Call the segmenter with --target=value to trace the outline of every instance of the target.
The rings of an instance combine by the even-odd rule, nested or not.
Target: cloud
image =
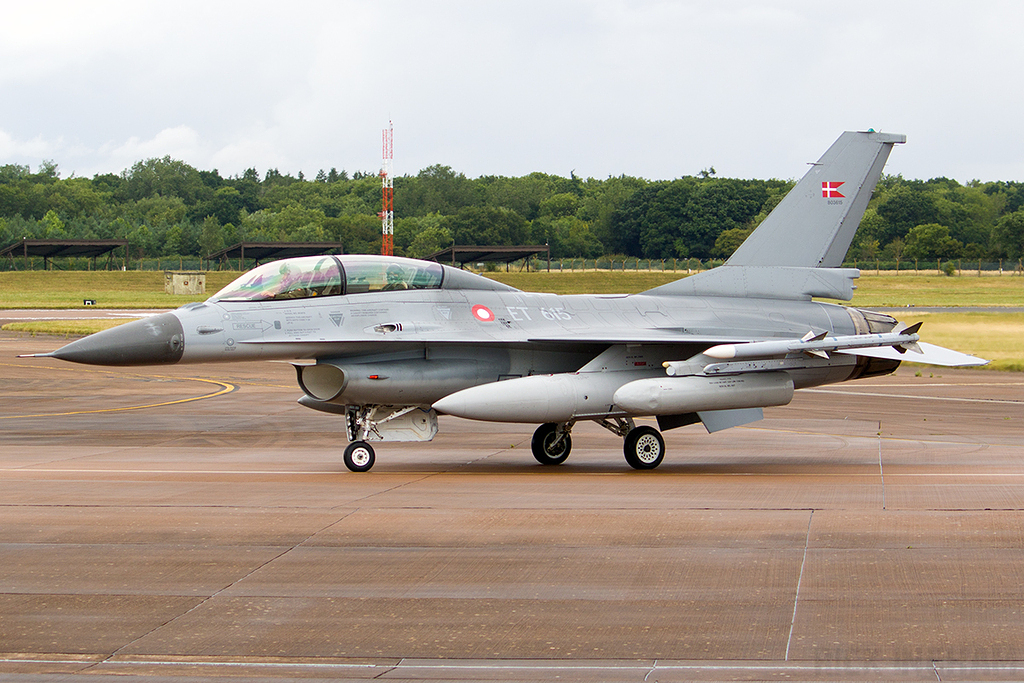
[[[159,3],[101,0],[85,3],[47,1],[17,5],[0,26],[0,81],[8,107],[0,114],[7,159],[36,164],[43,153],[82,173],[119,171],[143,157],[171,155],[230,176],[250,167],[313,174],[318,168],[374,171],[380,165],[380,131],[392,119],[395,125],[395,172],[410,173],[439,162],[469,174],[520,175],[535,170],[597,176],[628,174],[667,179],[715,165],[720,175],[796,177],[844,129],[878,128],[908,134],[911,145],[893,156],[890,167],[913,177],[996,178],[1024,155],[1016,119],[1024,100],[1007,65],[1024,63],[1024,41],[1016,40],[1024,5],[995,1],[966,6],[945,0],[822,4],[811,0],[706,2],[637,0],[559,0],[483,3],[464,0],[396,0],[386,3],[308,1],[287,7],[269,0]]]
[[[22,159],[29,158],[41,160],[55,158],[61,150],[63,146],[60,140],[52,141],[39,136],[29,140],[17,140],[5,131],[0,130],[0,159]]]
[[[189,126],[180,125],[175,127],[162,130],[150,139],[143,140],[135,136],[112,148],[107,153],[105,149],[98,150],[102,153],[106,152],[107,160],[116,166],[127,167],[139,160],[168,156],[186,161],[195,160],[205,162],[209,155],[197,132]]]

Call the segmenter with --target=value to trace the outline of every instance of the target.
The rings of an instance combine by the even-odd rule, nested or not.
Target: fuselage
[[[246,289],[234,283],[211,299],[88,337],[54,352],[57,358],[88,363],[123,365],[259,360],[292,360],[334,367],[318,371],[299,368],[299,383],[312,400],[347,405],[379,404],[428,405],[454,392],[477,385],[530,376],[591,371],[614,373],[615,381],[664,376],[663,363],[684,360],[715,344],[800,337],[808,332],[846,335],[891,330],[893,319],[831,304],[799,300],[650,295],[559,295],[518,291],[482,277],[430,263],[430,274],[406,278],[429,286],[390,287],[385,275],[378,275],[378,286],[364,284],[366,272],[384,273],[397,262],[411,272],[425,263],[402,259],[345,256],[289,260],[307,277],[319,263],[315,285],[288,290],[285,296],[264,296],[278,281],[246,274],[242,277],[258,283]],[[838,355],[828,360],[788,370],[797,389],[891,371],[898,363]],[[333,275],[320,272],[329,266]]]

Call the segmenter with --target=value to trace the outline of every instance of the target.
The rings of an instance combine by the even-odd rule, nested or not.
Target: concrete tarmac
[[[575,427],[573,453],[563,466],[540,467],[529,453],[533,426],[479,423],[442,417],[440,435],[430,444],[380,444],[370,473],[350,474],[340,458],[346,441],[340,418],[301,408],[292,367],[273,362],[143,368],[96,368],[14,355],[52,350],[64,340],[0,333],[0,678],[35,681],[218,678],[283,679],[680,681],[685,680],[989,680],[1024,679],[1024,374],[903,368],[893,376],[798,392],[791,406],[766,410],[765,421],[708,436],[699,424],[665,433],[669,453],[659,469],[640,473],[626,466],[618,438],[589,422]]]

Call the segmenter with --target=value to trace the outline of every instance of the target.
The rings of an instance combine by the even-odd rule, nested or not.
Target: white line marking
[[[807,531],[805,538],[805,546],[794,599],[794,604],[789,633],[785,654],[785,661],[789,661],[790,648],[794,630],[798,604],[800,589],[805,568],[808,551],[811,528],[814,510],[810,510]]]
[[[396,671],[412,669],[435,670],[536,671],[648,671],[653,667],[628,660],[607,660],[610,664],[579,664],[539,663],[521,660],[492,660],[488,662],[461,663],[454,661],[434,660],[430,662],[369,663],[321,662],[269,662],[126,659],[105,661],[102,666],[163,666],[283,669],[294,668],[352,670],[367,670],[378,669]],[[995,663],[947,663],[931,662],[892,664],[847,664],[831,662],[769,662],[757,663],[739,662],[733,663],[717,661],[705,663],[696,662],[669,664],[659,662],[656,668],[660,671],[750,671],[754,672],[793,671],[878,672],[882,673],[950,671],[967,672],[1018,672],[1024,669],[1024,661],[1006,661]],[[27,658],[0,658],[0,664],[87,665],[100,664],[95,659]]]
[[[886,509],[885,487],[882,454],[882,437],[881,420],[879,420],[878,441],[879,471],[879,475],[881,484],[882,506],[882,510]]]
[[[1024,382],[996,382],[932,383],[925,384],[921,383],[903,383],[881,384],[862,384],[858,383],[850,387],[854,391],[858,388],[921,388],[948,387],[975,387],[979,386],[986,387],[1024,386]]]
[[[868,392],[815,389],[801,389],[802,392],[831,394],[847,396],[879,397],[884,398],[896,398],[914,400],[922,400],[992,404],[1024,405],[1024,400],[1011,400],[989,399],[946,397],[908,395]]]

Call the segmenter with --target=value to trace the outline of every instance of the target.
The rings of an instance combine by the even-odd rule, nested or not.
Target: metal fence
[[[66,257],[50,258],[45,261],[43,257],[18,257],[14,259],[0,260],[0,271],[45,270],[48,261],[50,270],[78,271],[107,270],[157,271],[174,270],[183,270],[194,271],[217,270],[217,263],[195,257],[170,257],[158,259],[142,259],[128,260],[127,265],[122,266],[120,260],[109,269],[102,263],[94,264],[90,257]]]
[[[652,259],[613,257],[594,259],[552,259],[550,263],[550,271],[570,271],[574,272],[597,271],[638,271],[688,273],[698,272],[721,265],[724,261],[720,260],[680,259]],[[548,270],[548,263],[541,259],[534,259],[532,267],[537,270]]]
[[[895,275],[1024,275],[1024,264],[1021,259],[992,261],[959,259],[941,260],[932,261],[910,260],[897,261],[863,260],[853,260],[843,263],[843,267],[858,268],[866,275],[873,273]],[[551,259],[550,270],[554,272],[561,271],[579,272],[586,271],[634,271],[667,272],[686,274],[695,273],[722,265],[723,260],[675,259],[628,259]],[[531,264],[531,270],[548,270],[548,264],[542,260],[534,259]]]
[[[524,259],[511,264],[510,270],[522,271],[526,270],[580,272],[598,271],[617,272],[626,271],[671,272],[685,274],[698,272],[722,265],[723,260],[675,259],[647,259],[612,257],[595,259],[552,259],[549,264],[545,258]],[[235,259],[228,262],[212,261],[195,257],[166,257],[162,258],[129,259],[124,269],[138,271],[188,270],[236,270],[239,262]],[[85,271],[96,269],[89,258],[49,258],[50,268],[54,270]],[[43,257],[31,257],[0,262],[0,270],[43,270],[45,266]],[[467,263],[468,267],[479,271],[504,270],[504,264],[492,263]],[[247,259],[244,265],[245,270],[255,266],[255,260]]]
[[[844,266],[858,268],[865,275],[874,273],[896,275],[904,274],[919,275],[1024,275],[1024,264],[1021,259],[989,261],[981,260],[955,259],[928,261],[910,259],[901,261],[859,260],[848,261]]]

